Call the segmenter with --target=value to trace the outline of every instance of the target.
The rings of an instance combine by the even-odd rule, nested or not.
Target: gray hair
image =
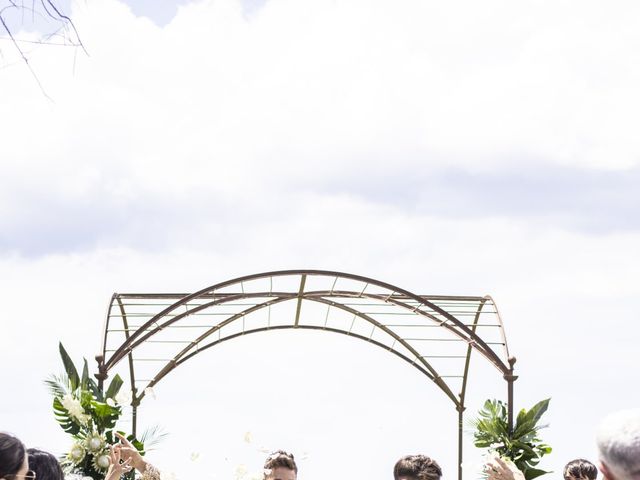
[[[640,409],[633,409],[616,412],[605,417],[599,426],[596,437],[600,458],[617,480],[625,480],[640,479]]]

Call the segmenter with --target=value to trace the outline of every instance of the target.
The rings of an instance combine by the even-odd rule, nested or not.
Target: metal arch
[[[264,298],[268,300],[234,314],[212,327],[185,347],[157,373],[147,386],[153,386],[174,369],[194,356],[220,343],[246,334],[274,330],[298,328],[333,332],[364,340],[393,353],[419,370],[437,385],[454,403],[458,412],[459,452],[458,478],[461,479],[462,441],[463,416],[471,353],[475,349],[499,370],[508,384],[509,428],[513,426],[513,383],[518,377],[513,374],[515,359],[510,358],[502,319],[495,303],[490,296],[481,297],[419,296],[390,284],[362,276],[340,272],[317,270],[284,270],[243,276],[213,285],[191,294],[151,294],[140,296],[132,294],[128,298],[143,298],[170,299],[175,301],[154,315],[150,312],[140,315],[150,319],[131,333],[128,322],[126,310],[119,295],[114,294],[108,310],[102,343],[103,355],[97,356],[99,372],[96,376],[102,383],[109,371],[124,358],[128,357],[133,392],[136,392],[134,375],[133,350],[158,333],[186,317],[213,306],[239,299]],[[385,325],[363,312],[323,297],[356,298],[367,298],[390,304],[427,319],[466,342],[466,355],[457,358],[465,358],[462,386],[458,399],[452,392],[448,385],[426,359],[400,335],[388,328],[401,325]],[[270,319],[267,327],[255,328],[231,334],[200,347],[200,342],[225,326],[256,311],[289,300],[297,300],[294,325],[270,325]],[[324,326],[299,324],[302,299],[327,305],[350,313],[373,325],[374,329],[369,337],[343,329]],[[508,366],[492,348],[476,332],[483,309],[487,304],[494,306],[498,324],[484,326],[499,326],[505,356]],[[109,324],[116,301],[120,309],[126,338],[105,362]],[[297,292],[273,292],[274,277],[301,276]],[[304,291],[308,276],[334,277],[332,290]],[[268,278],[270,287],[268,292],[245,292],[245,282]],[[335,290],[336,283],[340,278],[362,283],[364,287],[360,292]],[[376,327],[394,339],[394,344],[390,347],[372,338]],[[473,311],[463,310],[477,303],[472,325],[467,325],[452,314],[471,315]],[[240,285],[241,293],[215,293],[232,285]],[[390,294],[364,293],[370,285],[387,290]],[[134,395],[134,430],[136,421],[136,409],[146,393],[142,391],[140,396]],[[416,358],[409,356],[393,348],[398,342]],[[213,299],[190,308],[189,303],[195,299]],[[455,312],[455,300],[462,302],[463,312]],[[182,313],[171,313],[185,305],[186,311]]]
[[[200,305],[173,317],[161,324],[154,320],[158,315],[143,325],[136,333],[143,331],[151,323],[156,324],[155,328],[146,332],[137,340],[133,341],[135,333],[115,352],[107,364],[107,369],[112,368],[121,358],[160,331],[187,316],[209,307],[237,299],[273,297],[299,300],[295,319],[299,319],[301,299],[312,300],[316,297],[323,297],[332,296],[336,297],[369,298],[390,303],[427,318],[442,326],[468,343],[470,348],[475,348],[497,367],[504,374],[508,371],[498,359],[499,365],[493,360],[498,355],[483,341],[468,338],[451,325],[429,313],[400,301],[392,297],[386,295],[331,290],[333,291],[312,291],[299,293],[273,292],[268,293],[263,292],[234,294],[236,295],[227,294],[216,300]],[[456,324],[467,328],[456,318]],[[473,327],[472,334],[478,338]],[[424,300],[419,300],[424,304]],[[447,313],[449,317],[453,316]]]
[[[250,314],[267,307],[287,301],[298,300],[296,315],[299,315],[301,298],[297,296],[279,297],[259,304],[232,315],[203,333],[173,357],[154,377],[150,382],[149,386],[155,385],[162,378],[182,363],[185,355],[190,358],[204,349],[198,345],[208,337],[224,327]],[[393,338],[395,342],[401,345],[414,355],[413,361],[391,348],[385,346],[386,349],[399,355],[417,368],[416,361],[422,364],[422,368],[429,372],[427,376],[453,401],[457,408],[461,403],[446,383],[442,381],[439,373],[409,344],[397,334],[384,325],[365,314],[342,304],[321,298],[308,298],[302,297],[303,299],[327,305],[342,310],[359,317],[378,328]],[[349,335],[357,336],[351,332],[333,328],[318,327],[319,330],[327,330],[339,332]],[[304,327],[295,323],[283,327],[294,329]],[[203,304],[201,309],[211,306],[214,302],[210,302],[207,304]],[[189,353],[193,348],[197,348],[195,352]],[[357,334],[359,338],[364,337]]]
[[[452,326],[445,323],[436,317],[385,295],[361,293],[346,291],[337,291],[316,291],[306,292],[301,296],[300,290],[297,294],[283,292],[271,293],[272,296],[278,300],[264,303],[263,306],[269,306],[285,300],[297,300],[296,321],[299,317],[300,311],[300,302],[304,299],[311,301],[320,301],[321,297],[330,296],[360,298],[369,298],[388,302],[410,311],[424,316],[444,327],[467,342],[470,350],[474,343],[459,332]],[[161,324],[155,323],[156,327],[143,335],[136,341],[129,345],[127,340],[121,347],[123,355],[129,355],[130,367],[132,362],[131,355],[135,348],[154,335],[165,328],[192,314],[210,307],[238,299],[254,298],[256,297],[263,298],[269,295],[264,292],[256,292],[231,295],[227,294],[223,297],[200,305],[173,317]],[[436,371],[431,370],[436,378],[435,382],[451,400],[455,403],[457,408],[464,406],[464,399],[457,399],[446,383],[442,382]],[[233,321],[258,309],[252,308],[229,318],[205,334],[203,338]],[[395,338],[400,339],[381,324],[354,309],[349,312],[360,317],[378,327]],[[178,354],[179,356],[200,342],[200,337]],[[335,302],[320,302],[346,310],[342,304]],[[407,348],[418,357],[419,356],[410,345],[403,341],[400,343]],[[466,383],[467,368],[463,376],[463,382]],[[483,349],[477,348],[485,357],[487,357]],[[423,358],[419,358],[425,365],[429,365]]]
[[[492,362],[503,374],[507,374],[509,369],[486,343],[460,321],[444,310],[430,302],[406,290],[387,283],[366,277],[341,272],[318,270],[283,270],[250,275],[222,282],[189,295],[174,303],[157,314],[138,329],[112,356],[105,365],[107,371],[120,361],[129,343],[133,343],[149,326],[176,308],[204,294],[227,287],[232,285],[262,278],[296,275],[310,275],[327,276],[354,280],[384,288],[393,292],[402,294],[437,312],[455,324],[472,339],[475,348]],[[434,319],[436,319],[418,307],[409,309]],[[454,331],[459,336],[467,341],[463,336]]]

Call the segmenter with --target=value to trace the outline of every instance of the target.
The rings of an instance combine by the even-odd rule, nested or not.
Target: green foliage
[[[547,425],[537,425],[548,407],[550,399],[546,399],[537,403],[529,410],[521,409],[517,416],[513,431],[509,433],[507,407],[503,402],[496,400],[487,400],[476,418],[472,422],[474,429],[474,443],[476,447],[489,449],[500,457],[509,458],[524,475],[526,480],[531,480],[549,472],[536,468],[542,457],[552,451],[550,446],[542,442],[538,435],[540,429]]]
[[[76,368],[62,344],[63,343],[59,343],[59,349],[62,360],[67,376],[71,390],[76,390],[79,386],[80,382],[80,378]]]
[[[95,416],[94,421],[96,425],[96,428],[100,433],[107,429],[111,429],[115,427],[117,421],[121,413],[121,408],[112,406],[106,403],[98,402],[93,399],[91,404]]]
[[[112,380],[109,386],[105,395],[106,398],[115,398],[120,389],[123,384],[123,380],[117,374]]]
[[[51,377],[45,381],[53,397],[53,415],[65,432],[71,435],[74,441],[73,451],[80,452],[79,456],[74,458],[70,453],[65,456],[63,463],[68,472],[75,472],[91,477],[95,480],[103,480],[106,468],[100,466],[98,461],[100,457],[107,454],[109,446],[119,442],[113,432],[122,413],[122,406],[116,402],[116,398],[123,384],[123,380],[118,375],[114,376],[105,393],[90,376],[86,359],[83,359],[83,366],[81,376],[61,343],[58,348],[66,374]],[[144,446],[142,442],[124,432],[120,432],[143,454]],[[96,447],[92,447],[91,439],[98,439]]]
[[[59,398],[54,398],[53,405],[54,415],[56,419],[60,424],[64,431],[72,435],[77,435],[80,431],[80,425],[73,421],[72,421],[68,412],[63,406]]]

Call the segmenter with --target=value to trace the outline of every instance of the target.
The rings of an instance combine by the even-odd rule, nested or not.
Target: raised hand
[[[146,463],[139,452],[124,436],[117,432],[114,433],[119,438],[119,443],[114,446],[114,450],[118,452],[119,457],[126,461],[137,470],[143,474],[146,468]]]
[[[110,449],[110,458],[111,462],[108,470],[105,477],[105,480],[119,480],[123,474],[128,473],[133,468],[130,464],[130,459],[122,461],[121,460],[120,452],[115,446]]]
[[[485,471],[488,475],[488,480],[525,480],[525,475],[512,464],[506,462],[499,457],[495,457],[486,463],[485,467]]]

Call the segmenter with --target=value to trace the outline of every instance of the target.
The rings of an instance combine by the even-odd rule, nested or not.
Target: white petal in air
[[[130,391],[120,390],[116,396],[115,397],[115,402],[120,405],[128,405],[130,404],[132,399],[132,395]]]
[[[246,475],[248,471],[246,466],[241,464],[236,467],[235,472],[235,476],[236,480],[239,480],[246,476]]]

